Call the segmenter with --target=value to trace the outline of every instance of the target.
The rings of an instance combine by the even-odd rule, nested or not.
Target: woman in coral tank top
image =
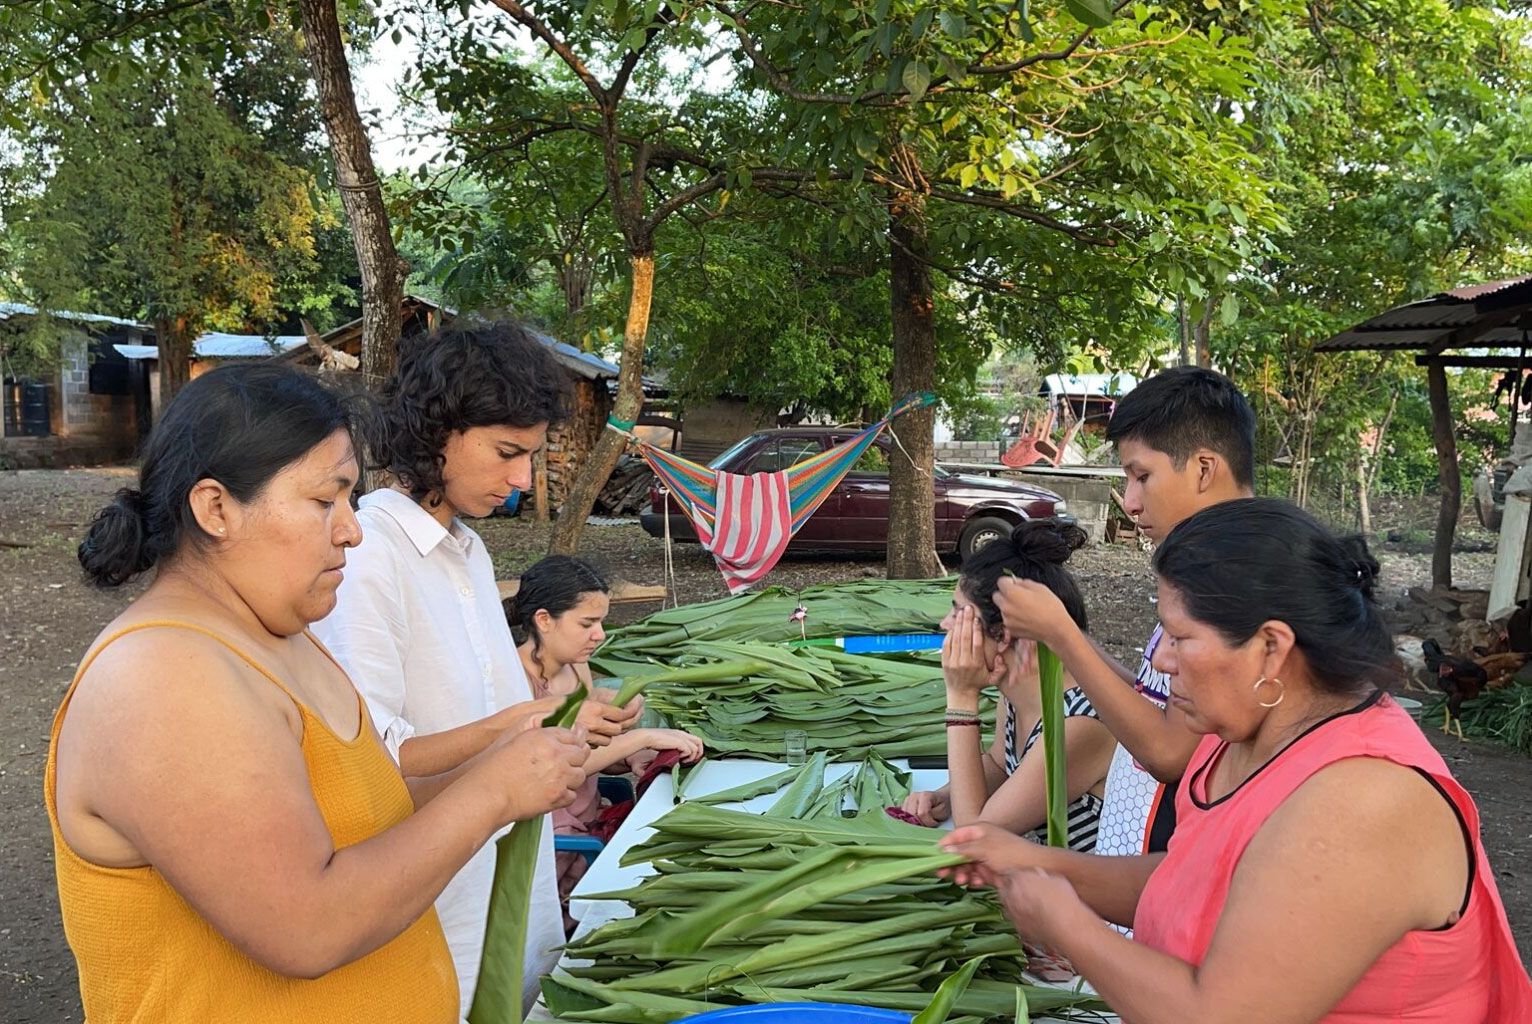
[[[1154,661],[1171,679],[1172,704],[1203,737],[1177,795],[1178,828],[1165,855],[1099,858],[1039,847],[985,826],[955,830],[945,845],[975,861],[954,872],[961,882],[995,884],[1018,931],[1065,954],[1111,1006],[1130,1024],[1384,1024],[1522,1024],[1532,1020],[1532,982],[1521,964],[1482,845],[1476,807],[1410,717],[1386,693],[1400,674],[1372,592],[1379,567],[1360,538],[1336,539],[1311,517],[1283,501],[1244,498],[1208,508],[1179,525],[1155,556],[1164,637]],[[1101,920],[1134,926],[1136,940],[1125,939]]]

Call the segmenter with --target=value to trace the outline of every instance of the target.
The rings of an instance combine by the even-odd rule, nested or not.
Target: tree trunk
[[[1441,361],[1432,361],[1428,367],[1429,399],[1433,417],[1433,432],[1439,467],[1440,508],[1432,560],[1432,585],[1451,587],[1452,582],[1452,549],[1461,503],[1461,485],[1452,415],[1445,371]]]
[[[1357,465],[1357,492],[1360,530],[1364,537],[1370,538],[1372,531],[1372,525],[1369,498],[1368,475],[1366,459],[1359,457]]]
[[[189,380],[189,367],[194,341],[184,317],[166,317],[156,321],[159,373],[161,414],[178,392]]]
[[[1372,532],[1370,496],[1374,486],[1384,444],[1400,395],[1400,387],[1395,387],[1392,392],[1389,405],[1378,427],[1372,444],[1363,448],[1359,454],[1358,471],[1358,488],[1360,519],[1360,527],[1364,536],[1370,537]]]
[[[402,326],[403,290],[409,267],[397,253],[364,126],[357,108],[335,0],[299,0],[306,47],[333,156],[339,189],[353,236],[362,283],[361,370],[366,387],[374,392],[395,369]]]
[[[1210,339],[1210,327],[1215,307],[1210,294],[1207,301],[1206,309],[1194,327],[1194,344],[1196,364],[1203,368],[1211,368]]]
[[[935,384],[935,350],[932,285],[929,270],[919,257],[925,256],[928,245],[922,196],[908,195],[896,205],[889,231],[893,349],[891,395],[894,402],[913,392],[931,391]],[[935,551],[934,468],[934,409],[928,407],[904,415],[891,425],[897,441],[890,463],[887,574],[889,579],[916,579],[940,576],[944,572]]]
[[[1176,304],[1180,361],[1180,365],[1185,366],[1192,364],[1192,356],[1190,346],[1190,327],[1186,311],[1184,295],[1178,294]]]
[[[643,404],[642,367],[653,291],[654,259],[652,245],[645,250],[630,254],[631,282],[630,301],[620,362],[618,386],[611,415],[617,421],[635,422]],[[603,429],[597,443],[579,472],[559,511],[549,548],[552,553],[573,554],[577,549],[586,522],[602,489],[606,484],[626,445],[626,439],[615,431]]]

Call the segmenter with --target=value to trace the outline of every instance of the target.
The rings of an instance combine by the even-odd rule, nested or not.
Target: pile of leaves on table
[[[825,755],[819,754],[801,768],[683,804],[654,824],[655,836],[629,852],[622,863],[649,863],[656,872],[631,889],[599,896],[628,903],[636,916],[613,921],[571,944],[569,954],[589,962],[543,979],[544,1002],[562,1020],[658,1024],[723,1006],[770,1002],[848,1003],[918,1013],[917,1024],[950,1020],[973,1024],[1104,1009],[1100,1001],[1085,993],[1017,983],[1027,958],[1013,930],[990,893],[964,890],[934,874],[960,859],[939,850],[931,830],[898,822],[884,812],[909,793],[909,776],[873,755],[837,782],[825,785]],[[776,787],[782,793],[764,815],[715,806],[762,795]]]
[[[591,662],[598,675],[649,679],[645,700],[673,726],[698,734],[713,753],[780,759],[786,731],[805,731],[810,751],[821,750],[840,760],[855,760],[874,752],[886,757],[946,754],[946,740],[940,721],[945,702],[938,651],[886,654],[849,654],[834,646],[808,645],[803,641],[935,631],[951,604],[954,580],[863,581],[814,587],[795,593],[780,588],[661,612],[612,634]],[[800,606],[808,611],[801,621],[792,617]]]

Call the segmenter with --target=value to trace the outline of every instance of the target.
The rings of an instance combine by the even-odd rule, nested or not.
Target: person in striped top
[[[958,826],[984,821],[1044,841],[1046,816],[1044,753],[1040,740],[1042,707],[1035,643],[1013,640],[1004,629],[994,598],[1000,580],[1008,576],[1035,581],[1056,594],[1082,629],[1087,625],[1083,597],[1064,563],[1087,539],[1078,526],[1053,520],[1034,520],[1019,525],[1009,538],[983,547],[965,562],[943,629],[947,634],[941,655],[948,696],[947,727],[950,782],[940,790],[911,794],[903,809],[932,827],[949,818]],[[1066,748],[1070,797],[1068,846],[1084,853],[1095,849],[1102,794],[1116,741],[1097,717],[1088,698],[1066,678]],[[979,693],[991,686],[1000,690],[995,738],[986,750],[980,743]]]

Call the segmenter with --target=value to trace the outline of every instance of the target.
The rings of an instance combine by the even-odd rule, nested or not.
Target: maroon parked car
[[[957,553],[962,559],[989,542],[1004,536],[1022,520],[1063,515],[1066,505],[1059,495],[1043,488],[1019,482],[954,474],[937,467],[934,482],[937,551],[942,554]],[[885,435],[866,450],[856,464],[793,539],[788,550],[884,551],[888,540],[889,487],[888,466],[893,448]],[[710,468],[737,473],[777,472],[856,435],[855,428],[798,427],[760,431],[743,439],[709,463]],[[697,541],[695,530],[657,481],[650,486],[651,505],[639,518],[644,529],[654,538],[664,536],[664,521],[657,510],[663,506],[669,514],[671,535],[675,540]]]

